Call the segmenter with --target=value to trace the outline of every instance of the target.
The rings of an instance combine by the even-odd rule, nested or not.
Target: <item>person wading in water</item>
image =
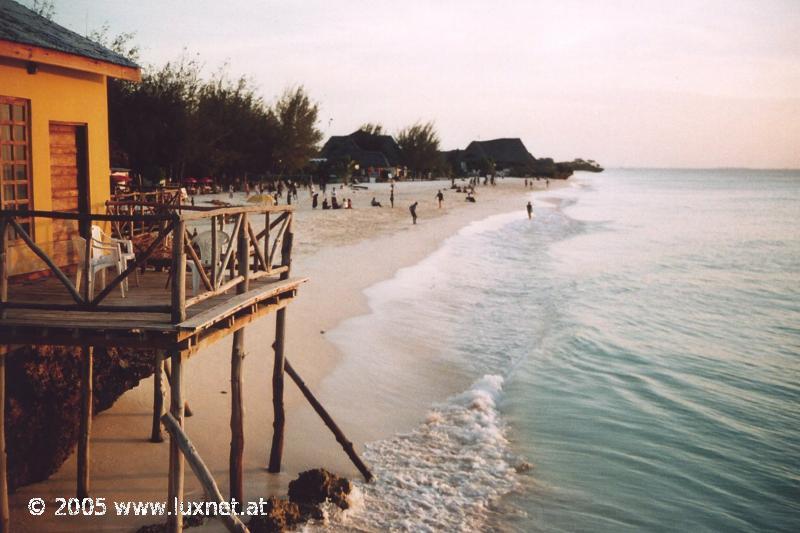
[[[532,218],[532,204],[529,200],[526,207],[529,220],[530,219]]]

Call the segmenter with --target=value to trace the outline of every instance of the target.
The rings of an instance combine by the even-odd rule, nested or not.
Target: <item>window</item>
[[[0,208],[5,209],[31,209],[31,197],[30,126],[28,101],[22,99],[0,96]],[[30,232],[29,224],[25,223],[23,227]]]

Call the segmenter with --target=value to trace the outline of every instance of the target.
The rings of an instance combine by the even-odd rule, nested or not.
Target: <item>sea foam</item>
[[[497,409],[497,403],[502,393],[503,377],[496,375],[484,375],[467,390],[434,407],[415,430],[366,445],[365,457],[377,477],[371,484],[357,482],[359,504],[350,512],[333,518],[327,525],[332,529],[352,529],[366,531],[472,531],[484,524],[493,504],[498,498],[520,486],[506,434],[506,427]]]

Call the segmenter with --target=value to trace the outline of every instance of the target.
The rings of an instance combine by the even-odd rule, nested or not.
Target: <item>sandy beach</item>
[[[312,390],[316,390],[344,357],[324,335],[345,319],[367,312],[363,289],[392,276],[400,268],[414,264],[438,248],[443,240],[474,220],[516,210],[524,218],[528,193],[545,188],[545,181],[535,182],[535,189],[525,189],[522,179],[498,179],[496,186],[479,186],[476,204],[464,202],[464,195],[449,190],[450,181],[397,183],[394,209],[389,207],[389,184],[370,184],[368,190],[337,189],[337,198],[352,198],[353,210],[312,210],[309,192],[301,188],[296,206],[294,275],[311,279],[300,290],[299,299],[288,308],[287,357]],[[352,479],[359,476],[331,434],[310,409],[292,382],[286,383],[287,419],[283,472],[277,476],[265,472],[272,430],[271,377],[274,318],[269,316],[245,329],[245,495],[248,500],[285,493],[287,483],[303,470],[321,466]],[[127,500],[158,501],[166,499],[168,443],[149,444],[153,379],[147,379],[121,397],[113,407],[94,418],[92,442],[92,497],[105,497],[108,502]],[[227,489],[230,395],[230,337],[194,355],[186,365],[185,388],[194,416],[186,419],[186,431],[226,495]],[[72,531],[79,527],[112,531],[129,531],[156,521],[151,518],[116,517],[114,512],[96,518],[54,517],[49,511],[42,517],[31,517],[27,510],[28,499],[41,496],[50,506],[56,497],[73,497],[76,467],[74,454],[51,479],[19,489],[11,498],[12,515],[16,531]],[[356,418],[337,416],[336,404],[359,401],[359,390],[326,390],[319,399],[330,408],[332,416],[359,449],[365,439],[385,438],[394,431],[393,423],[364,429]],[[202,490],[187,466],[185,500],[202,500]],[[419,200],[417,225],[412,225],[408,205]],[[440,188],[445,194],[444,207],[437,209],[435,195]],[[222,530],[221,524],[213,521],[202,530]],[[384,205],[380,208],[369,206],[373,196]],[[233,202],[244,202],[244,195],[238,192]],[[198,206],[211,197],[197,196]],[[552,189],[564,182],[551,182]],[[227,195],[217,196],[228,202]]]

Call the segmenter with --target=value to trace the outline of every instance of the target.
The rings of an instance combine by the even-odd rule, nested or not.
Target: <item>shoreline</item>
[[[388,194],[387,184],[370,184],[370,191],[343,194],[354,197],[355,210],[311,211],[307,191],[300,191],[295,230],[299,245],[292,271],[310,279],[287,312],[287,358],[360,451],[363,443],[358,437],[358,421],[337,417],[335,405],[346,396],[358,398],[357,391],[332,390],[333,398],[318,395],[322,385],[346,356],[323,334],[349,318],[370,312],[364,289],[393,276],[399,269],[416,264],[439,248],[445,240],[473,221],[518,209],[522,217],[530,193],[544,190],[544,182],[535,182],[540,187],[525,189],[520,179],[508,178],[494,186],[478,187],[478,203],[469,205],[460,194],[448,190],[450,181],[397,183],[395,209],[363,207],[372,195]],[[286,436],[282,474],[268,475],[265,468],[272,431],[271,378],[272,357],[271,342],[274,323],[269,317],[255,323],[246,329],[244,375],[245,409],[245,498],[285,493],[287,483],[301,471],[320,466],[354,480],[359,474],[293,384],[286,385]],[[152,379],[145,379],[94,420],[92,468],[92,495],[112,500],[160,500],[165,497],[168,445],[148,443],[152,396]],[[225,495],[227,491],[230,340],[218,342],[189,360],[185,382],[194,416],[186,419],[186,430]],[[82,526],[111,531],[129,531],[157,520],[111,517],[79,519],[71,517],[30,517],[26,501],[35,496],[52,502],[56,497],[70,497],[74,491],[75,460],[74,453],[49,480],[20,488],[11,498],[13,521],[19,530],[69,531]],[[192,475],[186,475],[186,500],[202,500],[203,492]],[[421,199],[418,225],[412,226],[407,207],[417,196]],[[436,209],[433,197],[438,187],[446,194],[444,209]],[[553,190],[569,182],[552,182]],[[320,223],[320,218],[329,215],[330,223]],[[214,531],[218,524],[213,523],[205,529]]]

